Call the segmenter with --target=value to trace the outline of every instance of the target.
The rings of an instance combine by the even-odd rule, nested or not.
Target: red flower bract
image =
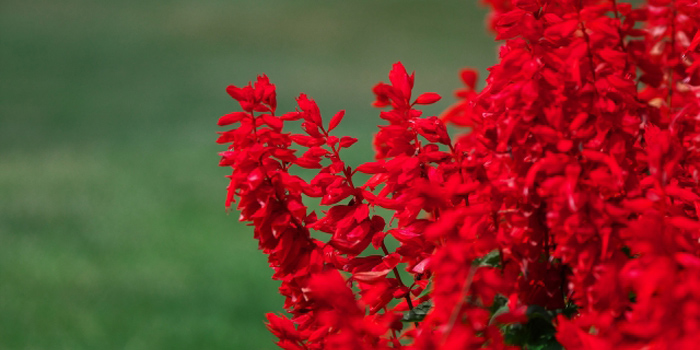
[[[700,340],[700,6],[692,0],[652,0],[638,8],[612,0],[488,0],[494,11],[488,24],[502,43],[498,63],[491,68],[484,90],[476,91],[476,72],[466,69],[460,74],[466,87],[456,93],[460,101],[438,117],[424,117],[416,106],[437,103],[441,96],[429,92],[412,99],[415,75],[396,62],[389,75],[389,83],[379,83],[373,90],[384,121],[374,138],[375,160],[351,168],[340,155],[358,139],[330,133],[339,130],[346,113],[340,111],[326,122],[314,100],[301,93],[296,111],[277,116],[275,88],[264,75],[246,86],[226,89],[244,110],[223,115],[217,124],[237,126],[221,134],[217,142],[229,145],[219,165],[232,167],[226,206],[237,203],[241,221],[249,223],[279,282],[288,315],[268,315],[268,326],[283,349],[451,349],[561,346],[571,349],[692,349]],[[450,124],[471,129],[453,140],[446,129]],[[293,174],[298,168],[315,169],[309,180]],[[309,198],[320,199],[320,213],[306,207]],[[301,123],[301,134],[285,132],[288,123]],[[355,173],[371,175],[361,184]],[[386,245],[386,239],[394,239],[399,245]]]

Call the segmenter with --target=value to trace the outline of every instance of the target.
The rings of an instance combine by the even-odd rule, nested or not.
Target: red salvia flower
[[[457,91],[458,102],[438,117],[424,117],[417,107],[438,102],[441,96],[428,92],[412,97],[415,75],[396,62],[389,74],[389,82],[374,86],[375,102],[384,121],[374,138],[375,159],[353,168],[345,163],[343,155],[358,139],[331,133],[340,129],[344,110],[325,121],[315,101],[301,93],[297,110],[277,116],[275,88],[264,75],[246,86],[226,89],[243,109],[223,116],[217,124],[237,126],[220,134],[218,142],[229,145],[219,165],[232,167],[225,206],[237,203],[241,221],[249,223],[279,282],[288,315],[267,315],[269,328],[284,349],[448,349],[540,347],[560,344],[569,349],[693,349],[700,341],[700,5],[691,0],[650,0],[639,8],[612,0],[488,0],[493,10],[488,22],[501,44],[498,64],[490,68],[484,89],[477,92],[477,72],[465,69],[460,75],[466,87]],[[446,129],[449,124],[470,129],[453,140]],[[301,123],[302,134],[286,133],[287,123]],[[308,198],[318,198],[321,209],[318,213],[307,208]],[[308,181],[295,174],[297,167],[314,171]],[[385,243],[389,236],[399,243],[394,250]],[[368,180],[358,183],[357,172],[370,175]]]

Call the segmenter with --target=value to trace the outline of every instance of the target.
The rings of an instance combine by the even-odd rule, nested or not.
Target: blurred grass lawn
[[[263,322],[264,312],[281,312],[283,303],[264,257],[258,250],[250,229],[237,223],[237,214],[226,215],[223,208],[227,169],[217,168],[219,146],[214,143],[217,117],[237,109],[237,104],[224,93],[228,84],[244,84],[260,73],[267,73],[278,87],[281,111],[293,109],[293,98],[302,91],[316,99],[327,117],[343,107],[348,113],[338,132],[359,137],[353,164],[372,158],[369,142],[378,123],[377,112],[370,107],[372,85],[386,77],[393,62],[400,60],[417,73],[416,91],[437,91],[447,98],[428,113],[437,113],[451,103],[452,90],[459,87],[458,70],[467,64],[484,70],[497,56],[491,40],[484,32],[484,11],[472,0],[387,0],[317,1],[305,0],[191,1],[2,0],[0,12],[0,349],[260,349],[275,348]]]

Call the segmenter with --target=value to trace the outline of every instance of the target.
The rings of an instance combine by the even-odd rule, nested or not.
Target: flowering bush
[[[499,63],[490,68],[486,88],[476,91],[477,73],[467,69],[460,74],[466,86],[457,92],[460,101],[438,117],[423,117],[419,107],[437,102],[441,96],[427,92],[412,98],[414,78],[399,62],[392,67],[388,83],[379,83],[373,90],[384,121],[374,139],[375,159],[353,168],[342,160],[356,138],[334,134],[345,113],[341,111],[325,122],[313,100],[301,93],[296,111],[277,114],[275,88],[264,75],[245,87],[228,86],[228,92],[244,110],[222,116],[218,125],[238,124],[236,128],[221,133],[218,142],[229,145],[219,165],[232,167],[226,206],[236,201],[241,220],[249,223],[279,282],[288,315],[267,314],[268,326],[284,349],[464,349],[468,348],[693,349],[700,343],[700,6],[694,0],[651,0],[638,8],[611,0],[484,0],[494,9],[487,23],[502,43]],[[446,125],[471,128],[455,139],[448,134]],[[309,181],[294,174],[296,168],[317,170]],[[306,208],[309,198],[320,198],[321,214]],[[301,134],[284,132],[286,125],[301,121]],[[399,244],[386,244],[389,235]]]

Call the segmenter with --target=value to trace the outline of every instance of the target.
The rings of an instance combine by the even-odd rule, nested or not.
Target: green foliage
[[[518,324],[506,326],[504,330],[507,343],[521,346],[526,349],[549,350],[562,349],[561,345],[555,340],[555,329],[552,324],[552,322],[555,314],[537,305],[532,305],[527,309],[528,322],[524,324]]]
[[[433,306],[432,301],[429,300],[416,306],[411,310],[405,312],[401,320],[403,322],[419,322],[423,320],[428,313],[429,313]]]
[[[501,259],[500,252],[497,250],[493,250],[481,258],[475,260],[473,264],[477,266],[488,266],[500,268],[501,266]]]
[[[554,350],[563,349],[556,339],[555,335],[556,331],[553,325],[554,320],[557,315],[561,314],[567,317],[572,317],[577,311],[575,304],[569,304],[563,309],[553,310],[548,310],[538,305],[533,305],[529,306],[526,312],[528,320],[525,324],[518,324],[506,325],[502,328],[507,343],[520,346],[525,349],[534,350]]]

